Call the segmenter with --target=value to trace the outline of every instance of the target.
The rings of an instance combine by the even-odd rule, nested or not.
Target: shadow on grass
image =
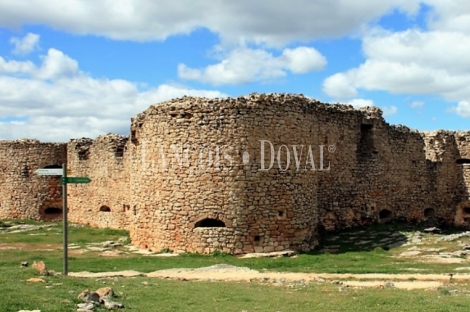
[[[463,233],[469,229],[450,226],[431,221],[416,224],[412,224],[398,221],[391,221],[391,222],[359,227],[340,231],[335,231],[323,233],[319,248],[305,254],[312,254],[310,255],[326,253],[338,254],[342,253],[351,252],[371,251],[380,249],[387,251],[393,248],[397,248],[407,244],[412,245],[419,242],[421,235],[430,233],[431,234],[449,235]]]

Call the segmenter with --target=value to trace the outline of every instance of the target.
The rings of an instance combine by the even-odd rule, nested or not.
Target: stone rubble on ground
[[[120,246],[122,246],[122,244],[118,242],[110,241],[105,241],[107,242],[103,242],[102,245],[103,248],[112,248]]]
[[[242,256],[239,258],[263,258],[282,257],[292,257],[296,255],[298,253],[297,252],[290,250],[286,250],[284,251],[277,252],[261,253],[249,253]]]
[[[95,305],[91,302],[88,303],[83,303],[77,304],[77,312],[83,312],[94,311]]]
[[[121,309],[125,307],[122,303],[113,301],[109,299],[116,295],[114,291],[111,287],[104,287],[91,292],[88,288],[81,293],[80,293],[77,298],[85,303],[77,304],[77,311],[83,312],[88,311],[94,311],[95,306],[105,305],[104,307],[111,310],[116,308]]]
[[[12,225],[6,228],[3,229],[7,230],[10,233],[20,233],[30,231],[40,230],[43,229],[50,228],[56,225],[52,224],[38,225],[26,224],[20,224],[18,225]],[[1,226],[0,228],[1,230]]]
[[[441,237],[436,239],[436,242],[446,241],[447,242],[452,241],[465,237],[470,237],[470,231],[465,231],[467,232],[453,234],[447,235],[445,235]]]
[[[440,229],[436,227],[428,227],[430,228],[425,228],[423,231],[424,233],[439,234],[441,233],[441,229]]]
[[[33,265],[32,263],[32,268],[33,268],[39,271],[39,273],[41,276],[45,276],[49,275],[49,272],[44,262],[43,261],[39,261],[39,262],[34,261]]]

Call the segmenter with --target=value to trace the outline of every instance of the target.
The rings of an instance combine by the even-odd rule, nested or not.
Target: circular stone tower
[[[320,156],[316,133],[316,101],[301,96],[283,95],[260,95],[254,94],[247,97],[216,99],[186,97],[152,106],[132,120],[130,143],[131,167],[130,173],[131,205],[130,227],[131,239],[135,245],[157,251],[169,249],[178,252],[193,252],[208,253],[218,250],[229,253],[268,252],[288,249],[309,250],[317,244],[317,210],[316,203],[317,173]]]
[[[66,162],[66,143],[42,143],[37,140],[20,140],[16,141],[0,141],[0,219],[12,218],[25,219],[48,220],[62,219],[62,201],[60,176],[39,176],[34,173],[37,169],[50,168],[61,168],[62,164]]]

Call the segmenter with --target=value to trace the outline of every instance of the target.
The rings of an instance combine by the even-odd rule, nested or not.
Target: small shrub
[[[449,291],[450,290],[444,287],[439,287],[438,290],[439,291],[441,295],[448,296],[452,295],[451,294],[451,292]]]
[[[228,254],[219,250],[216,250],[210,254],[212,255],[210,256],[215,257],[224,257],[228,255]]]

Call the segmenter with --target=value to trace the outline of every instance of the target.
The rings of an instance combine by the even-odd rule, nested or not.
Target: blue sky
[[[153,104],[185,95],[212,97],[240,96],[254,92],[300,93],[327,103],[346,103],[357,107],[372,105],[382,108],[387,122],[421,130],[469,130],[470,108],[470,2],[463,0],[362,0],[296,0],[222,1],[214,2],[198,0],[163,1],[117,0],[111,1],[27,0],[23,1],[1,1],[0,6],[0,139],[36,138],[42,141],[65,141],[79,137],[93,137],[111,132],[129,134],[130,118]]]

